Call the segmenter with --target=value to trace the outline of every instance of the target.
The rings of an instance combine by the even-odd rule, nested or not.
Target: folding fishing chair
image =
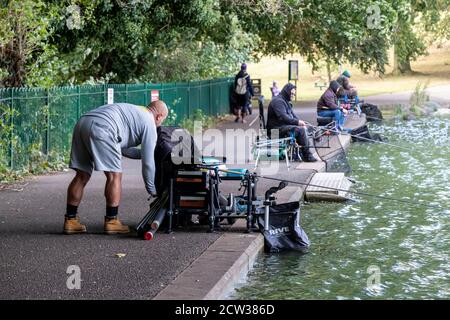
[[[255,170],[257,167],[260,159],[272,160],[276,159],[281,160],[285,159],[288,170],[290,169],[290,161],[294,160],[294,155],[299,157],[299,150],[300,146],[296,143],[295,137],[292,132],[289,137],[273,139],[270,136],[267,131],[266,122],[264,114],[264,96],[258,97],[259,117],[260,130],[256,138],[256,141],[253,146],[253,153],[255,160]]]
[[[345,96],[339,98],[338,101],[339,104],[344,104],[349,106],[349,108],[348,110],[352,113],[356,113],[359,117],[361,114],[361,106],[364,101],[359,99],[359,96],[349,97],[347,95],[343,95]]]

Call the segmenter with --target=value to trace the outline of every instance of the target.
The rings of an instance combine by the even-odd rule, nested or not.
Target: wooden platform
[[[352,184],[352,182],[346,178],[344,173],[339,172],[335,173],[327,172],[317,173],[311,178],[310,185],[306,188],[305,196],[305,200],[310,201],[337,201],[337,202],[349,200],[350,198],[348,192]],[[333,190],[338,189],[340,190]]]

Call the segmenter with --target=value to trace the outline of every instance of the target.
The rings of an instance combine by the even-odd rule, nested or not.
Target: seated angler
[[[348,111],[345,109],[340,107],[338,103],[338,96],[342,88],[337,81],[331,81],[329,86],[323,94],[319,100],[317,104],[317,115],[321,117],[331,117],[336,122],[338,131],[342,131],[345,117],[345,115]]]
[[[358,93],[355,86],[351,85],[349,80],[351,76],[350,72],[346,69],[336,80],[342,88],[340,92],[339,91],[339,96],[345,96],[345,95],[349,98],[357,97]]]
[[[272,129],[279,130],[279,137],[288,137],[293,131],[297,142],[301,147],[302,159],[306,162],[315,162],[317,160],[312,154],[309,148],[309,141],[305,122],[299,119],[297,115],[293,111],[293,107],[291,101],[294,96],[295,98],[296,88],[292,83],[288,83],[283,88],[279,95],[272,99],[268,107],[268,112],[267,129],[269,134]]]

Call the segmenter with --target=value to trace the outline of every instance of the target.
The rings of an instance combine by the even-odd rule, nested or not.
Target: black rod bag
[[[265,240],[265,252],[276,253],[284,251],[297,251],[306,252],[310,244],[308,237],[297,221],[300,221],[300,211],[299,202],[290,202],[288,203],[278,204],[270,207],[269,214],[269,230],[265,231],[264,228],[264,207],[258,209],[258,220],[259,228],[264,236]]]
[[[161,126],[157,128],[158,136],[154,154],[155,165],[156,169],[155,176],[155,184],[158,195],[168,189],[170,178],[173,177],[175,170],[184,165],[177,165],[172,162],[172,154],[175,147],[181,151],[187,151],[189,155],[184,155],[183,159],[189,159],[190,164],[201,163],[201,155],[200,151],[196,145],[192,136],[186,130],[176,126]],[[174,135],[175,131],[180,132],[176,135]],[[176,137],[181,139],[173,139]],[[180,153],[178,156],[182,156]]]
[[[386,139],[385,139],[378,134],[377,133],[373,134],[371,134],[367,125],[364,125],[351,131],[352,139],[353,142],[371,142],[382,141],[386,141]]]
[[[369,104],[370,103],[365,103],[361,105],[361,109],[362,113],[365,113],[367,121],[378,122],[382,121],[383,120],[383,116],[381,111],[377,105]]]

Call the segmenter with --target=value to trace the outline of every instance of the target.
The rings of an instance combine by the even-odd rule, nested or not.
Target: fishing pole
[[[347,135],[355,138],[367,141],[376,143],[390,146],[409,151],[411,151],[411,148],[400,146],[395,144],[387,143],[389,142],[380,141],[364,137],[363,137],[359,135],[353,135],[349,133],[331,129],[326,129],[326,130],[334,133],[338,133],[343,135]],[[321,129],[321,127],[317,126],[315,126],[309,123],[304,121],[307,125],[312,127],[316,129]]]
[[[386,200],[394,201],[404,203],[410,205],[417,206],[417,205],[425,207],[438,209],[447,210],[447,208],[437,205],[426,204],[417,202],[418,203],[412,203],[410,199],[408,200],[401,199],[383,196],[377,195],[359,191],[352,191],[338,188],[330,187],[303,182],[300,182],[291,180],[269,177],[255,174],[256,177],[262,178],[267,180],[271,180],[281,182],[285,182],[300,185],[316,187],[337,191],[345,192],[357,195],[371,197]],[[234,174],[242,175],[242,172],[238,172],[226,169],[218,169],[218,171]]]
[[[366,115],[367,120],[368,119],[372,119],[378,121],[384,121],[384,119],[371,116]]]

